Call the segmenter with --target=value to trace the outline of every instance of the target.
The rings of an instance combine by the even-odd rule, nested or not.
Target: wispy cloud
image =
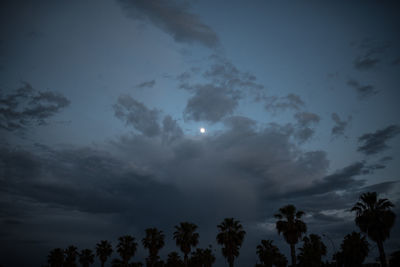
[[[189,10],[189,3],[185,1],[148,0],[147,0],[117,0],[130,17],[136,20],[145,20],[149,21],[154,25],[172,36],[175,41],[183,43],[198,43],[211,48],[217,46],[219,42],[218,37],[212,28],[202,22],[200,18]]]

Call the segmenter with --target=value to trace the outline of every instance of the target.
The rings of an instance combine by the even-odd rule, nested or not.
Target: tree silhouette
[[[112,253],[113,252],[112,247],[110,242],[106,240],[105,240],[100,241],[96,246],[96,254],[99,258],[101,263],[101,266],[104,267],[104,265],[108,258]]]
[[[394,252],[390,255],[389,263],[389,266],[392,267],[400,266],[400,250],[398,250]]]
[[[64,266],[67,267],[75,267],[77,266],[76,261],[76,259],[78,255],[77,247],[71,245],[67,247],[64,252],[65,256]]]
[[[287,205],[279,209],[279,213],[274,216],[279,219],[276,223],[276,228],[279,234],[283,234],[285,241],[290,245],[292,266],[296,266],[296,257],[295,246],[301,238],[304,233],[306,233],[307,229],[306,224],[300,219],[305,213],[302,211],[297,211],[295,206],[291,205]]]
[[[352,232],[352,233],[345,236],[343,241],[341,245],[341,251],[337,252],[334,256],[334,260],[335,260],[338,266],[349,267],[361,267],[365,259],[368,255],[369,251],[369,246],[368,242],[365,237],[360,235],[362,234],[356,232]]]
[[[48,257],[48,263],[50,267],[62,267],[64,263],[64,252],[61,248],[57,248],[50,251]]]
[[[222,251],[223,256],[227,259],[230,267],[234,267],[234,259],[239,256],[239,250],[243,242],[246,233],[243,229],[243,227],[240,222],[231,218],[225,218],[223,222],[217,226],[219,232],[216,238],[218,243],[223,246]]]
[[[165,266],[168,267],[183,267],[184,265],[183,261],[182,260],[177,252],[172,252],[168,254],[168,257],[167,262]]]
[[[282,254],[281,254],[279,250],[276,246],[272,244],[274,242],[271,240],[261,240],[261,245],[257,245],[257,250],[256,252],[258,256],[261,263],[262,264],[257,264],[256,267],[270,267],[274,266],[279,267],[284,267],[287,265],[287,261],[286,257]]]
[[[376,192],[368,192],[362,194],[358,202],[354,206],[351,210],[356,212],[356,216],[355,220],[356,224],[362,232],[366,233],[370,239],[376,242],[379,250],[381,266],[383,267],[387,267],[386,257],[385,255],[383,243],[390,235],[390,231],[394,224],[396,215],[390,209],[395,206],[387,199],[378,199]]]
[[[197,246],[199,237],[199,234],[195,232],[197,228],[197,225],[187,222],[182,222],[179,226],[175,226],[176,231],[175,231],[173,235],[176,242],[176,245],[180,247],[181,250],[184,254],[184,263],[185,267],[189,266],[188,265],[188,256],[191,251],[191,247],[193,247]]]
[[[214,263],[216,259],[212,252],[212,251],[210,248],[204,249],[197,248],[196,251],[193,252],[190,261],[190,266],[193,267],[211,267],[213,263]]]
[[[121,260],[122,266],[128,267],[129,265],[129,260],[133,257],[136,252],[137,247],[137,243],[135,242],[135,238],[129,235],[119,237],[119,242],[117,246],[117,251],[120,256],[122,260],[122,262]],[[119,261],[114,261],[115,265]]]
[[[88,267],[92,264],[94,263],[94,255],[92,251],[93,250],[87,249],[83,249],[79,255],[79,260],[80,264],[84,267]]]
[[[318,267],[322,265],[322,256],[325,256],[327,252],[327,249],[325,245],[321,240],[321,237],[315,234],[310,234],[308,238],[306,235],[303,239],[303,245],[300,249],[299,247],[300,253],[298,256],[299,264],[299,266],[308,267]]]
[[[149,256],[146,260],[147,264],[148,267],[153,267],[159,258],[158,255],[159,250],[164,246],[164,239],[165,237],[162,231],[160,231],[156,228],[149,228],[145,230],[146,232],[146,236],[142,240],[143,246],[149,250]]]

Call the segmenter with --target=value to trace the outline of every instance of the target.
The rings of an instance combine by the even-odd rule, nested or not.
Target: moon
[[[206,129],[202,127],[200,129],[200,133],[204,134],[206,131]]]

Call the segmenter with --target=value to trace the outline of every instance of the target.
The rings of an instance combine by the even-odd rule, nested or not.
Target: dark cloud
[[[226,116],[232,114],[238,105],[238,102],[240,98],[240,93],[236,90],[231,90],[225,87],[221,87],[215,86],[211,84],[201,85],[195,86],[195,93],[188,101],[184,113],[186,119],[191,119],[195,121],[208,121],[214,123],[219,121]]]
[[[388,141],[396,136],[400,133],[400,129],[398,125],[390,125],[383,129],[378,130],[374,133],[368,133],[363,135],[358,138],[358,141],[363,144],[357,148],[358,151],[367,155],[371,155],[379,153],[389,148],[386,143]]]
[[[347,81],[347,85],[355,89],[360,99],[364,99],[370,96],[377,94],[378,92],[379,91],[375,90],[375,87],[371,85],[361,85],[358,81],[351,79]]]
[[[303,127],[304,127],[319,123],[320,119],[320,118],[317,114],[309,112],[297,112],[299,113],[295,113],[294,117],[299,125]]]
[[[380,61],[379,59],[370,57],[357,57],[354,61],[354,67],[359,70],[368,70],[374,68]]]
[[[339,136],[344,135],[344,133],[349,123],[351,122],[352,118],[350,115],[347,120],[341,120],[338,114],[337,113],[333,113],[332,112],[331,117],[335,124],[331,131],[332,136],[336,137]]]
[[[303,101],[299,95],[293,94],[287,94],[289,95],[283,97],[279,97],[273,96],[264,98],[265,104],[265,109],[268,111],[272,112],[273,114],[284,111],[288,109],[296,110],[297,111],[303,108],[305,105]]]
[[[147,20],[173,37],[175,41],[185,43],[199,43],[208,47],[214,47],[218,45],[218,37],[212,28],[203,23],[197,15],[190,12],[188,2],[178,1],[152,0],[117,0],[127,12],[130,17],[136,20]]]
[[[150,80],[152,81],[146,81],[142,83],[136,85],[135,88],[150,88],[154,87],[155,83],[156,83],[155,80]]]
[[[309,112],[298,112],[294,114],[294,117],[297,122],[295,132],[295,136],[300,143],[306,142],[308,140],[312,137],[315,131],[313,127],[319,123],[320,119],[320,118],[317,114]]]
[[[307,188],[303,190],[299,190],[295,192],[290,193],[291,197],[300,196],[308,196],[327,193],[338,190],[348,190],[365,185],[365,180],[358,180],[353,177],[360,175],[365,174],[365,163],[361,162],[356,162],[339,170],[332,174],[324,177],[324,178],[313,181],[311,185]]]
[[[28,83],[24,83],[24,86],[21,87],[14,92],[6,95],[0,95],[0,128],[10,131],[12,131],[25,128],[30,125],[42,125],[48,123],[47,119],[53,116],[69,105],[70,101],[65,97],[58,93],[50,91],[40,91],[35,89]]]
[[[264,87],[256,81],[256,77],[249,73],[240,71],[227,59],[213,54],[210,58],[213,62],[202,74],[202,77],[206,79],[206,83],[192,84],[189,83],[189,78],[193,75],[194,71],[189,72],[185,72],[178,76],[178,80],[180,83],[180,88],[187,90],[194,94],[188,100],[186,107],[184,111],[185,119],[215,123],[230,115],[232,115],[239,104],[240,99],[246,94],[250,94],[255,95],[261,91]]]
[[[367,38],[359,42],[354,43],[359,50],[363,54],[355,58],[354,62],[354,66],[356,69],[361,71],[373,69],[381,62],[381,58],[385,53],[390,46],[389,42],[384,42],[374,39]]]
[[[400,63],[400,57],[397,58],[392,61],[393,66],[394,65],[399,65]]]
[[[39,144],[31,148],[0,147],[0,219],[2,231],[23,242],[27,240],[46,241],[55,237],[78,244],[90,241],[92,245],[104,236],[114,241],[120,234],[130,233],[139,238],[143,237],[143,229],[154,225],[164,230],[170,240],[174,226],[181,221],[192,221],[200,226],[201,242],[205,245],[215,242],[216,225],[225,217],[232,216],[241,220],[247,229],[271,216],[283,205],[294,202],[299,208],[315,213],[315,227],[330,216],[325,210],[348,208],[358,196],[353,194],[365,184],[365,180],[356,180],[356,176],[364,174],[365,164],[360,161],[327,176],[329,164],[325,151],[304,151],[291,141],[293,133],[289,128],[277,125],[260,126],[250,119],[239,115],[223,119],[227,129],[214,135],[195,138],[184,136],[177,122],[169,116],[164,116],[158,135],[148,138],[145,131],[135,134],[124,135],[107,143],[90,147],[74,147],[50,148]],[[243,250],[243,260],[249,258],[254,249],[253,243],[259,240],[260,231],[249,230]],[[130,98],[127,106],[149,111]],[[330,227],[336,227],[346,222],[336,216]],[[173,241],[164,250],[174,249]],[[51,243],[48,249],[59,245]],[[346,193],[337,194],[338,189]],[[2,234],[2,241],[8,239]],[[144,251],[138,258],[145,256]]]
[[[128,95],[123,95],[119,97],[117,102],[114,106],[115,116],[145,135],[150,137],[155,136],[160,134],[161,130],[158,122],[160,111],[153,109],[149,109],[142,103],[134,99]]]

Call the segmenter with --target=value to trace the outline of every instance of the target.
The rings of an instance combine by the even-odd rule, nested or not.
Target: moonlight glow
[[[200,127],[200,133],[204,134],[206,131],[206,129],[202,127],[201,129]]]

